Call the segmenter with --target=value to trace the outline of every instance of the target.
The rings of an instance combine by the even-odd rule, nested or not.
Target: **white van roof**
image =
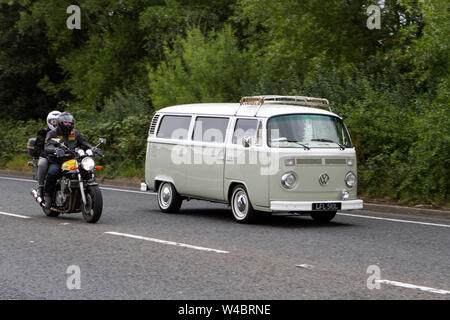
[[[163,108],[157,111],[157,113],[190,114],[215,115],[228,116],[251,116],[267,118],[276,115],[299,113],[306,114],[320,114],[334,116],[340,118],[339,116],[329,111],[322,109],[304,106],[275,103],[265,103],[261,105],[249,105],[237,103],[200,103],[196,104],[189,104],[177,105]]]

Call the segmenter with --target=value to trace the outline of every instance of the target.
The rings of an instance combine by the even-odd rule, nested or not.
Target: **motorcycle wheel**
[[[100,218],[102,213],[103,205],[102,195],[100,190],[98,186],[94,186],[86,189],[86,206],[81,202],[81,209],[84,219],[89,223],[96,223]]]

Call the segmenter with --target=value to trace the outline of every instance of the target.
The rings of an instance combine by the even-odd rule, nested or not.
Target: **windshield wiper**
[[[297,141],[293,140],[289,140],[285,139],[287,140],[282,140],[284,141],[292,143],[295,143],[299,145],[304,147],[305,149],[310,150],[310,147],[307,146]]]
[[[321,138],[319,139],[311,139],[311,141],[325,142],[334,143],[338,145],[339,145],[339,147],[343,150],[345,150],[345,146],[344,146],[341,144],[335,141],[329,140],[331,139],[325,139]]]
[[[308,146],[301,143],[295,140],[289,140],[285,137],[280,137],[282,138],[272,139],[272,141],[280,143],[278,142],[284,142],[295,143],[303,147],[308,150],[310,150],[310,146],[309,148]]]

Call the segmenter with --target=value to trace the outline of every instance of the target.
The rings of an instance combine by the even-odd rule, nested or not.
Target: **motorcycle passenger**
[[[46,208],[50,208],[57,181],[60,176],[61,172],[60,168],[62,163],[72,158],[71,156],[67,157],[64,150],[56,145],[52,138],[56,138],[61,140],[65,146],[73,150],[76,148],[81,148],[85,150],[92,149],[94,153],[101,152],[97,149],[93,148],[88,142],[84,140],[83,135],[79,131],[74,129],[75,120],[71,113],[66,112],[62,112],[58,118],[57,127],[47,133],[45,144],[45,149],[48,155],[49,166],[45,188],[45,204]]]
[[[47,155],[45,149],[44,150],[46,136],[49,131],[56,128],[58,116],[62,113],[58,111],[51,111],[47,116],[46,120],[47,124],[47,127],[38,131],[36,139],[36,149],[40,150],[38,163],[37,174],[38,187],[37,190],[39,197],[43,197],[43,192],[45,176],[47,174],[48,164]]]

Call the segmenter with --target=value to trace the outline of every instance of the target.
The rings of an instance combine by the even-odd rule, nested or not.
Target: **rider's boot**
[[[43,185],[39,185],[37,189],[37,196],[42,198],[44,194],[43,191],[44,187]]]
[[[51,207],[52,198],[49,194],[45,194],[44,200],[45,202],[44,204],[46,209],[50,209]]]

